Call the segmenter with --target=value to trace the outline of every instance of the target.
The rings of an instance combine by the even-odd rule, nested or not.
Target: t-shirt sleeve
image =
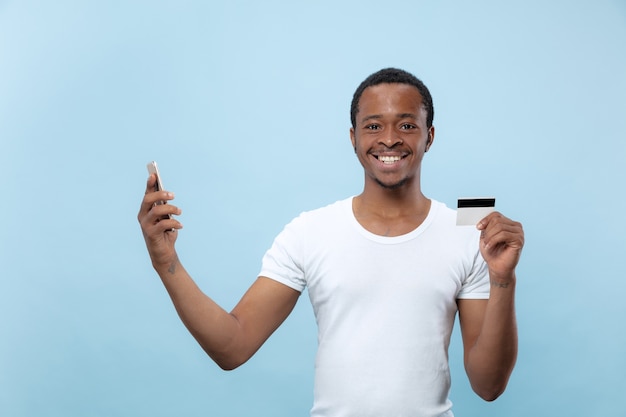
[[[299,218],[296,218],[283,229],[275,239],[271,247],[265,254],[262,260],[261,270],[259,276],[267,277],[290,287],[298,291],[302,292],[306,285],[301,259],[302,245],[302,233],[299,233],[300,225]]]
[[[490,284],[488,268],[477,247],[474,257],[472,267],[469,274],[463,282],[460,290],[457,296],[458,299],[488,299],[490,292]]]

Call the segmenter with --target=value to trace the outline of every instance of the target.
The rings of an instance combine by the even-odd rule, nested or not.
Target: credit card
[[[456,223],[458,226],[463,225],[469,225],[474,226],[483,218],[495,210],[495,197],[474,197],[472,198],[459,198],[457,206],[457,219]]]

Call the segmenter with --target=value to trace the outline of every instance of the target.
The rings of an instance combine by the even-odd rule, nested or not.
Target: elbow
[[[501,370],[498,372],[490,372],[478,374],[474,373],[470,379],[470,384],[474,392],[482,399],[488,402],[492,402],[499,398],[506,390],[512,369]]]
[[[196,340],[205,353],[208,355],[219,368],[225,371],[230,371],[234,370],[245,363],[252,355],[239,348],[233,343],[227,343],[217,347],[212,343],[206,342],[203,338],[196,336]]]
[[[514,359],[502,366],[487,366],[468,368],[468,374],[471,386],[474,392],[482,399],[488,402],[492,402],[499,398],[505,391],[512,373],[515,362]]]
[[[507,387],[508,377],[507,380],[498,382],[494,381],[493,383],[489,384],[484,384],[480,386],[472,385],[472,388],[479,397],[485,401],[489,402],[493,402],[503,394]]]
[[[238,368],[241,364],[242,363],[215,361],[219,368],[223,370],[224,371],[232,371]]]
[[[504,391],[504,389],[497,389],[495,390],[474,390],[479,397],[485,401],[490,402],[492,402],[496,400]]]
[[[239,355],[234,354],[231,352],[218,353],[205,350],[206,352],[213,361],[217,364],[219,368],[225,371],[231,371],[236,369],[245,363],[249,358],[249,356]]]

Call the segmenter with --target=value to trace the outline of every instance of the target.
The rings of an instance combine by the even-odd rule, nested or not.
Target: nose
[[[392,148],[397,145],[404,143],[402,139],[398,133],[392,129],[388,129],[384,134],[380,136],[379,142],[388,148]]]

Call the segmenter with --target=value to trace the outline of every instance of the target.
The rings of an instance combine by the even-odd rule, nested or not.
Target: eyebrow
[[[361,123],[371,120],[375,120],[382,119],[384,115],[377,114],[373,114],[375,115],[370,115],[365,117],[361,119]],[[401,113],[396,115],[396,117],[402,119],[407,118],[411,118],[416,119],[419,117],[415,114],[411,113]]]

